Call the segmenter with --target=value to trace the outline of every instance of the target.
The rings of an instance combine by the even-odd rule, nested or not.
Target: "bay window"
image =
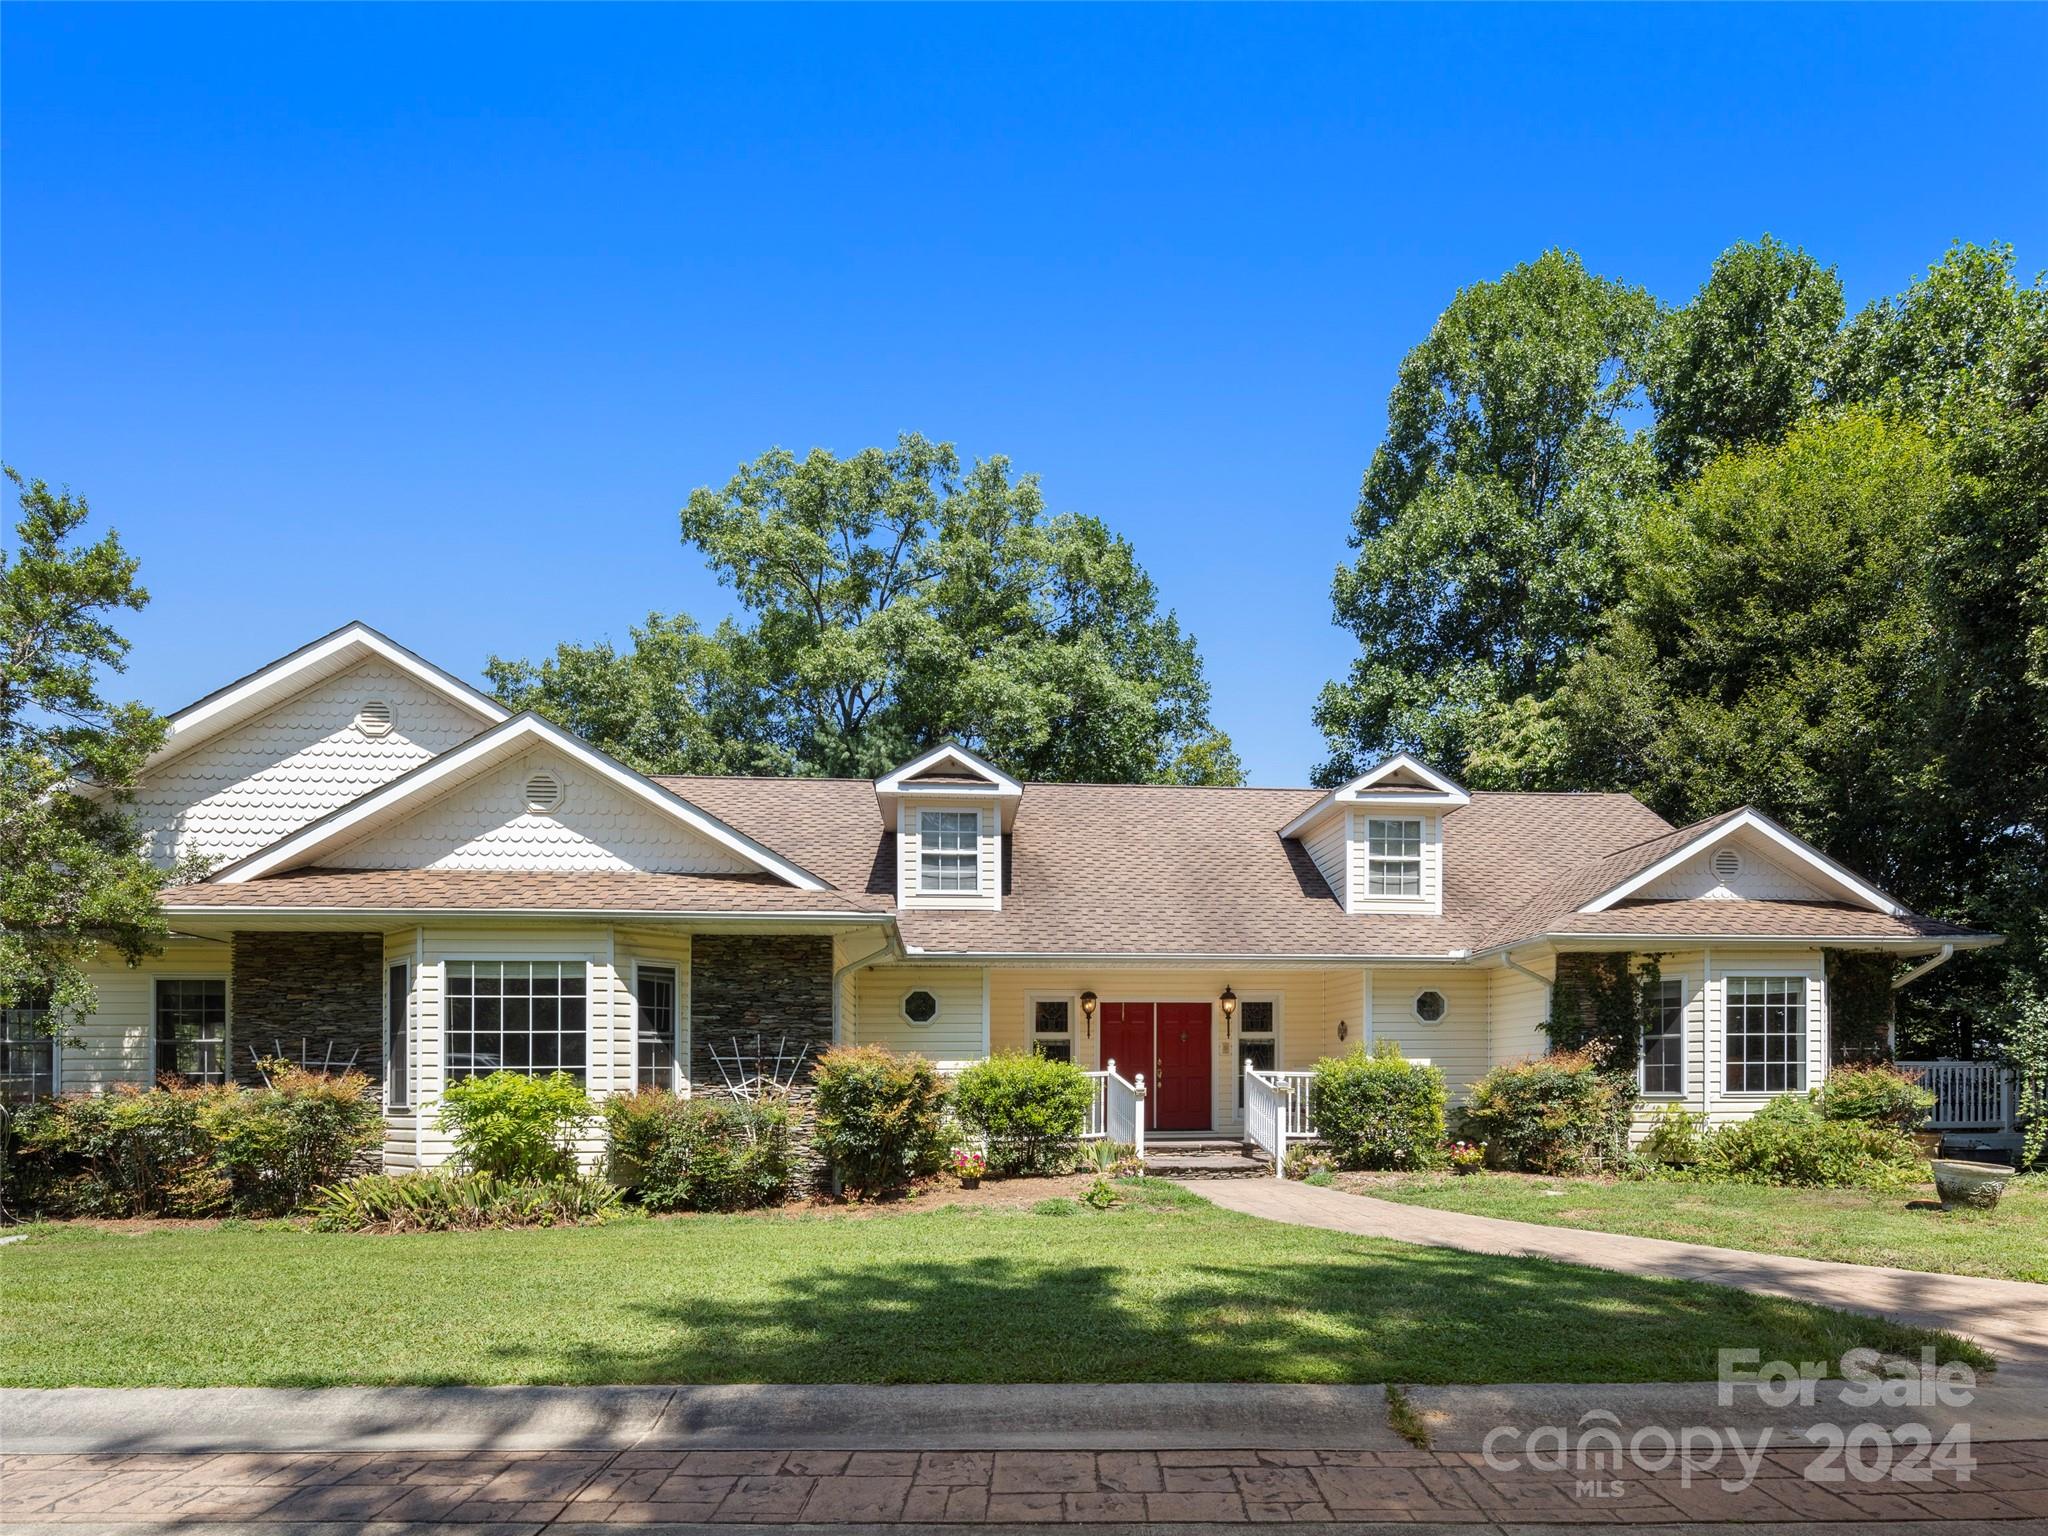
[[[669,966],[640,966],[636,972],[637,1016],[638,1031],[637,1082],[639,1087],[681,1092],[677,970]]]
[[[1728,976],[1724,981],[1725,1090],[1735,1093],[1799,1092],[1806,1087],[1806,978],[1802,976]]]
[[[447,1072],[451,1082],[503,1070],[542,1077],[560,1071],[582,1082],[587,1074],[587,983],[585,962],[576,961],[449,961],[446,966]]]
[[[1661,978],[1657,1016],[1645,1030],[1641,1046],[1640,1084],[1644,1094],[1650,1096],[1676,1096],[1684,1093],[1684,1040],[1685,986],[1682,978]]]

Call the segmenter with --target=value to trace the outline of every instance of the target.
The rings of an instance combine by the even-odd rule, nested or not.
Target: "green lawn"
[[[1914,1349],[1929,1336],[1873,1320],[1716,1288],[1391,1243],[1269,1223],[1223,1211],[1168,1185],[1141,1185],[1125,1206],[1102,1214],[1062,1201],[1033,1211],[950,1208],[866,1217],[737,1216],[622,1222],[601,1228],[383,1237],[319,1234],[286,1225],[123,1234],[80,1228],[45,1229],[0,1251],[0,1382],[12,1386],[411,1383],[1198,1381],[1446,1382],[1711,1380],[1718,1347],[1756,1347],[1766,1359],[1831,1359],[1855,1345]],[[1944,1352],[1982,1362],[1975,1349],[1945,1339]]]
[[[1941,1212],[1932,1187],[1892,1192],[1788,1189],[1737,1185],[1549,1179],[1513,1174],[1466,1175],[1424,1174],[1345,1179],[1347,1187],[1393,1201],[1553,1225],[1706,1243],[1723,1247],[1919,1270],[2048,1282],[2048,1176],[2036,1175],[2014,1180],[1996,1210]]]

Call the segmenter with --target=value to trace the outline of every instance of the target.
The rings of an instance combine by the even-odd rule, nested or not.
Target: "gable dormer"
[[[1663,856],[1579,907],[1580,914],[1600,913],[1622,902],[1680,901],[1684,900],[1826,902],[1860,906],[1891,915],[1904,914],[1907,908],[1750,806],[1701,824],[1697,837],[1679,833],[1681,840]]]
[[[1023,785],[964,747],[948,744],[929,750],[875,782],[884,824],[896,834],[896,895],[899,908],[1000,910],[1004,841],[1012,828]]]
[[[1443,909],[1443,816],[1470,801],[1469,792],[1406,752],[1388,758],[1322,798],[1282,829],[1281,837],[1298,839],[1347,913],[1405,913],[1440,915]]]

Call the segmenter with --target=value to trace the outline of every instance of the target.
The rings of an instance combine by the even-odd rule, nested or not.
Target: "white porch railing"
[[[1261,1072],[1248,1061],[1245,1067],[1245,1127],[1247,1139],[1272,1156],[1277,1177],[1283,1178],[1287,1143],[1308,1140],[1313,1133],[1310,1117],[1311,1072]]]
[[[2009,1131],[2015,1127],[2015,1096],[2011,1070],[2001,1063],[1934,1059],[1933,1061],[1897,1061],[1900,1072],[1918,1076],[1923,1086],[1935,1094],[1937,1102],[1926,1123],[1929,1130]]]
[[[1109,1060],[1105,1070],[1085,1073],[1096,1089],[1082,1135],[1083,1139],[1103,1139],[1131,1145],[1140,1161],[1144,1159],[1144,1106],[1146,1093],[1143,1073],[1136,1074],[1134,1081],[1127,1081],[1117,1073],[1115,1060]]]

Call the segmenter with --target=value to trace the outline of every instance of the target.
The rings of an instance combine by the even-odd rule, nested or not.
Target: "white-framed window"
[[[926,893],[977,893],[980,889],[980,812],[928,809],[919,811],[919,891]]]
[[[643,1089],[657,1088],[679,1093],[682,1087],[682,1048],[681,1044],[678,970],[671,965],[636,965],[635,972],[637,1035],[637,1086]]]
[[[409,1108],[411,1099],[411,1066],[409,1040],[411,966],[407,961],[391,962],[387,968],[385,1066],[386,1099],[387,1107],[398,1109]]]
[[[1423,824],[1420,819],[1370,817],[1367,824],[1367,895],[1373,897],[1420,898],[1422,894],[1422,864]]]
[[[1245,1091],[1244,1076],[1247,1065],[1261,1072],[1276,1071],[1279,1055],[1279,1004],[1276,998],[1247,996],[1239,1000],[1236,1023],[1237,1046],[1235,1074],[1239,1109],[1243,1108]]]
[[[1417,994],[1412,1005],[1414,1015],[1419,1022],[1428,1025],[1438,1024],[1447,1014],[1447,1002],[1443,994],[1435,989],[1425,989]]]
[[[560,1071],[581,1081],[587,1077],[587,964],[582,960],[450,961],[446,963],[446,1028],[447,1074],[450,1082],[503,1070],[541,1076]]]
[[[228,981],[224,978],[159,978],[154,985],[154,1077],[170,1076],[188,1084],[219,1084],[229,1082],[231,1065],[228,1008]]]
[[[17,1103],[52,1096],[57,1092],[57,1043],[50,1024],[47,995],[27,997],[0,1011],[0,1102]]]
[[[1807,1013],[1807,978],[1800,975],[1727,976],[1723,981],[1725,1088],[1729,1093],[1773,1093],[1802,1091],[1806,1085]]]
[[[1686,992],[1683,977],[1661,977],[1657,1017],[1646,1027],[1642,1041],[1639,1068],[1639,1083],[1645,1096],[1681,1096],[1685,1090],[1685,1028]]]
[[[933,1023],[939,1011],[938,1001],[934,993],[925,988],[915,988],[905,993],[900,1004],[900,1011],[905,1021],[915,1027],[926,1027]]]
[[[1030,1049],[1035,1053],[1052,1059],[1069,1062],[1074,1061],[1073,1022],[1076,1004],[1071,996],[1055,996],[1034,996],[1029,999],[1031,1027]]]

